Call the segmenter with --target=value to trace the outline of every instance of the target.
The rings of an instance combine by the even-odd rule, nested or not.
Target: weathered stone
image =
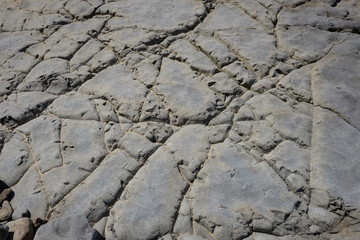
[[[182,60],[187,62],[190,66],[198,71],[208,73],[215,73],[216,69],[217,69],[213,62],[205,54],[200,51],[197,51],[196,47],[192,45],[189,41],[182,39],[176,41],[172,44],[169,47],[170,50],[176,53],[176,57]]]
[[[60,118],[66,119],[81,120],[94,120],[98,121],[99,117],[94,104],[91,97],[84,95],[76,93],[70,93],[67,95],[62,96],[57,99],[48,107],[48,111],[53,114]]]
[[[194,183],[190,192],[190,197],[192,199],[193,218],[213,230],[216,237],[222,239],[232,239],[243,238],[249,235],[250,231],[247,220],[251,218],[253,214],[259,214],[267,219],[273,224],[284,218],[286,214],[292,212],[297,201],[297,197],[293,193],[289,192],[285,184],[273,170],[265,162],[257,163],[255,159],[241,148],[226,141],[212,147],[209,159],[198,175],[198,179]],[[234,197],[228,198],[229,194]]]
[[[113,14],[118,17],[116,24],[118,27],[120,25],[128,27],[138,26],[140,28],[162,31],[167,31],[174,32],[183,30],[195,24],[201,16],[205,14],[205,8],[200,0],[192,2],[188,1],[175,1],[177,2],[166,0],[167,1],[154,0],[150,2],[142,0],[137,0],[130,3],[122,2],[112,2],[105,4],[98,9],[98,12],[105,14],[108,13]]]
[[[204,83],[197,79],[195,74],[191,71],[190,67],[186,66],[185,64],[166,59],[163,59],[161,70],[156,86],[154,87],[157,94],[164,97],[164,102],[173,113],[172,118],[172,122],[176,124],[191,123],[197,123],[207,121],[217,112],[217,108],[219,104],[216,96]]]
[[[87,179],[77,188],[76,188],[65,197],[53,210],[52,217],[65,217],[74,214],[84,214],[91,223],[97,222],[107,211],[108,206],[118,199],[115,199],[122,190],[124,185],[131,179],[132,175],[140,165],[135,160],[128,157],[122,151],[116,150],[115,152],[107,156]]]
[[[105,156],[107,152],[103,139],[104,139],[104,127],[102,123],[96,121],[80,120],[64,120],[62,123],[61,138],[61,158],[62,164],[59,168],[54,168],[42,175],[42,180],[46,188],[49,204],[53,206],[58,202],[69,192],[76,186],[82,182],[95,168]]]
[[[53,168],[62,166],[62,158],[60,148],[60,138],[61,122],[59,119],[49,116],[44,115],[27,123],[16,129],[28,136],[29,144],[31,151],[32,155],[35,159],[38,168],[41,173],[47,172]]]
[[[12,189],[10,188],[6,188],[2,190],[1,189],[0,196],[0,205],[4,202],[2,201],[8,200],[12,193]]]
[[[12,186],[18,182],[23,175],[34,162],[33,158],[23,136],[17,133],[10,138],[8,142],[6,142],[0,156],[0,169],[2,169],[1,177],[7,185]]]
[[[52,58],[54,59],[49,59],[42,62],[35,66],[29,73],[22,83],[17,87],[21,91],[44,91],[51,85],[52,81],[56,79],[60,75],[69,72],[69,68],[68,61],[58,58]]]
[[[135,159],[141,162],[144,162],[150,154],[151,155],[159,146],[159,144],[153,143],[148,140],[140,135],[135,133],[129,132],[130,133],[125,133],[125,135],[119,139],[119,148],[122,149]],[[136,141],[136,145],[134,144]]]
[[[44,225],[39,228],[36,233],[34,240],[39,240],[52,239],[56,240],[69,239],[76,239],[80,238],[85,240],[98,240],[103,239],[99,233],[94,229],[90,226],[85,216],[81,215],[70,215],[72,216],[65,217],[51,221]]]
[[[6,223],[9,228],[9,233],[12,234],[12,239],[15,240],[32,240],[34,236],[34,227],[32,222],[31,219],[27,218],[22,218],[20,219]]]
[[[144,122],[142,123],[134,124],[130,131],[132,131],[144,136],[149,140],[152,142],[164,143],[174,132],[170,125],[164,124],[165,123],[149,122]]]
[[[120,114],[132,120],[137,120],[139,117],[139,112],[142,102],[143,102],[148,91],[141,83],[134,79],[134,77],[130,71],[125,66],[121,64],[117,64],[106,69],[101,72],[94,78],[88,81],[80,87],[79,91],[84,92],[82,93],[92,94],[100,98],[103,97],[109,101],[117,107]]]
[[[2,202],[0,210],[0,220],[1,222],[9,220],[11,218],[13,211],[13,210],[9,202],[9,201],[6,200]]]
[[[282,178],[286,178],[289,173],[294,173],[298,172],[308,180],[309,180],[310,176],[310,167],[311,151],[309,150],[300,148],[297,144],[291,141],[285,140],[278,145],[275,149],[268,154],[264,155],[264,158],[281,174]]]
[[[151,156],[147,162],[136,174],[133,180],[127,185],[122,194],[119,201],[113,207],[108,220],[105,235],[110,238],[126,238],[147,239],[157,237],[171,230],[175,220],[174,217],[177,212],[184,193],[188,186],[188,181],[183,177],[182,170],[178,167],[183,166],[183,169],[196,170],[207,157],[208,142],[206,138],[206,130],[200,124],[198,128],[191,126],[185,127],[174,134],[167,142],[166,147],[161,147]],[[183,145],[188,146],[186,151]],[[197,134],[191,135],[195,130]],[[158,171],[160,166],[163,171]]]
[[[117,61],[117,59],[115,55],[112,50],[107,49],[103,49],[96,54],[94,56],[87,64],[93,72],[98,72],[116,63]]]
[[[356,107],[359,103],[359,97],[358,93],[360,89],[359,73],[360,65],[358,59],[360,54],[359,51],[360,45],[356,39],[351,39],[351,38],[340,45],[333,47],[329,54],[317,63],[314,68],[312,86],[314,93],[314,102],[315,106],[319,106],[328,109],[337,113],[356,128],[360,130],[360,110]]]
[[[357,206],[360,204],[357,197],[359,193],[357,181],[359,177],[357,173],[359,168],[358,153],[360,151],[358,143],[360,136],[360,132],[336,114],[328,110],[318,107],[314,107],[314,121],[312,141],[311,158],[310,188],[315,190],[318,189],[323,190],[329,193],[330,197],[339,197],[343,199],[346,204]]]
[[[74,55],[71,59],[69,63],[70,64],[70,68],[73,72],[75,70],[82,65],[83,65],[89,61],[93,56],[101,50],[104,48],[103,44],[99,42],[100,41],[93,39],[91,39],[83,45]]]

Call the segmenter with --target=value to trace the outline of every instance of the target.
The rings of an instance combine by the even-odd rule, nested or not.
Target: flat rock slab
[[[0,230],[7,234],[6,224],[13,226],[15,221],[34,221],[35,239],[98,239],[100,234],[107,239],[211,240],[224,239],[305,239],[314,240],[337,239],[358,239],[360,228],[359,173],[360,169],[360,78],[360,3],[356,0],[225,0],[119,0],[115,1],[93,0],[1,0],[0,6],[0,195],[6,195],[0,205],[1,222]]]

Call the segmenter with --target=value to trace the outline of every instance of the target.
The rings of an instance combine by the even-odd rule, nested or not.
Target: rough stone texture
[[[52,239],[56,240],[67,239],[75,239],[94,240],[98,240],[103,239],[96,230],[91,227],[88,222],[85,216],[81,215],[73,215],[66,217],[62,218],[51,221],[44,225],[39,228],[35,236],[34,240],[39,240]]]
[[[91,225],[107,239],[157,239],[161,240],[240,239],[256,240],[269,239],[329,240],[360,238],[360,146],[360,2],[355,0],[68,0],[1,0],[0,6],[0,239],[7,234],[15,239],[32,239],[32,218],[37,239],[95,239],[99,237]]]

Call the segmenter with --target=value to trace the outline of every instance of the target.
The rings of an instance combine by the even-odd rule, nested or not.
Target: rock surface
[[[360,239],[360,77],[360,3],[356,0],[66,0],[1,0],[0,8],[0,239],[49,239],[160,239],[164,240],[303,239]]]

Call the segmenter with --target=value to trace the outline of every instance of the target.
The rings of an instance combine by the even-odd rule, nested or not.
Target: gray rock
[[[119,122],[118,118],[115,111],[115,107],[109,102],[102,99],[94,99],[95,105],[96,103],[96,108],[99,115],[101,121],[106,122],[112,121],[113,122]]]
[[[93,72],[98,72],[116,63],[117,61],[117,59],[115,55],[112,50],[107,49],[103,49],[94,55],[94,56],[87,64]]]
[[[243,91],[239,85],[225,73],[218,73],[210,77],[205,78],[204,80],[210,88],[217,92],[218,92],[225,95],[225,96],[230,95],[239,95],[244,92]]]
[[[41,181],[39,172],[34,164],[22,176],[15,186],[12,187],[14,192],[14,198],[10,201],[15,213],[24,209],[28,209],[31,217],[45,218],[48,212],[48,206],[47,195],[45,191],[44,186]],[[26,199],[26,201],[23,200]]]
[[[130,133],[125,133],[123,137],[120,138],[119,143],[119,148],[122,149],[132,157],[142,163],[143,162],[161,145],[156,143],[151,142],[147,139],[140,135],[132,132],[128,132]]]
[[[213,74],[217,70],[216,66],[205,54],[200,51],[188,41],[183,39],[180,39],[171,44],[169,47],[170,50],[176,53],[176,57],[183,61],[187,62],[190,66],[198,71],[206,73]]]
[[[103,97],[109,101],[117,107],[120,114],[132,120],[137,120],[139,117],[139,112],[142,102],[143,102],[148,91],[141,83],[134,79],[134,77],[130,71],[125,66],[121,64],[117,64],[106,69],[101,72],[94,78],[88,81],[80,87],[79,91],[88,94],[92,94],[100,98]]]
[[[182,166],[184,170],[193,170],[194,174],[202,162],[207,158],[208,144],[205,127],[200,125],[197,127],[191,126],[185,127],[174,134],[167,142],[166,146],[160,147],[140,169],[126,187],[121,195],[120,200],[116,202],[109,216],[105,233],[106,237],[112,239],[120,238],[146,239],[158,237],[170,231],[175,221],[174,217],[178,211],[183,195],[189,184],[184,177],[180,168]],[[160,167],[163,171],[158,171]],[[196,134],[190,135],[195,132],[196,130]]]
[[[65,9],[70,12],[70,13],[76,17],[81,19],[85,17],[88,17],[94,13],[95,9],[96,8],[86,1],[80,0],[71,0],[67,2],[64,8]]]
[[[133,125],[131,129],[132,132],[135,132],[147,138],[150,142],[164,143],[174,132],[170,125],[162,123],[152,122],[141,122],[143,123],[138,123]]]
[[[89,61],[94,55],[103,49],[103,44],[99,42],[100,41],[93,39],[91,39],[87,42],[74,54],[69,63],[70,64],[70,68],[73,72],[75,70],[82,65],[83,65]]]
[[[123,189],[123,185],[126,185],[128,181],[132,178],[132,174],[139,168],[140,164],[136,161],[128,157],[122,151],[116,150],[105,158],[88,178],[85,179],[80,186],[71,191],[63,200],[52,209],[51,217],[53,218],[64,217],[75,214],[84,214],[88,219],[90,223],[94,223],[100,220],[107,212],[110,205],[115,202],[118,195]]]
[[[255,159],[241,148],[227,141],[223,143],[213,146],[210,152],[210,157],[198,175],[190,191],[190,199],[192,199],[192,211],[194,220],[198,221],[208,229],[212,229],[216,238],[227,239],[244,238],[250,234],[250,230],[247,221],[253,216],[261,216],[274,224],[284,218],[286,214],[292,212],[297,201],[297,197],[293,193],[288,191],[286,185],[272,169],[265,162],[257,163]]]
[[[34,240],[39,240],[52,239],[56,240],[67,239],[80,239],[78,238],[89,240],[98,240],[103,239],[99,233],[94,229],[90,226],[85,216],[81,215],[73,215],[71,216],[65,217],[51,221],[46,224],[41,226],[37,231]]]
[[[210,57],[211,59],[215,60],[218,66],[222,67],[231,63],[235,61],[236,60],[236,56],[226,47],[226,45],[215,39],[210,37],[199,35],[194,35],[192,40],[194,41],[197,46],[201,48],[201,50],[206,52]]]
[[[155,89],[155,93],[156,93],[164,98],[164,102],[173,113],[171,121],[175,124],[192,123],[199,123],[207,121],[217,112],[218,102],[219,101],[214,93],[203,83],[196,79],[196,76],[187,65],[166,59],[163,59],[161,70]]]
[[[94,120],[99,121],[99,117],[94,103],[92,97],[86,95],[75,93],[71,93],[62,96],[57,99],[49,106],[47,110],[52,114],[60,118],[66,119],[81,120]]]
[[[39,33],[35,31],[20,31],[18,32],[2,32],[0,35],[0,50],[2,53],[0,59],[0,64],[2,64],[8,60],[10,58],[19,52],[19,50],[23,49],[31,45],[39,42],[43,40],[44,37]]]
[[[310,187],[314,190],[318,189],[328,192],[329,196],[334,198],[339,197],[347,204],[355,206],[359,206],[358,195],[358,170],[359,166],[358,161],[359,157],[358,153],[360,150],[357,143],[360,139],[360,135],[359,131],[350,125],[336,114],[328,110],[317,107],[314,110],[314,121],[312,142],[313,146],[311,150],[311,160]]]
[[[161,121],[168,122],[169,120],[169,114],[164,105],[161,101],[158,96],[156,96],[153,92],[149,92],[149,94],[147,95],[142,107],[141,115],[139,120],[142,121],[147,121],[151,120],[156,121]]]
[[[137,75],[138,79],[142,82],[147,86],[153,86],[159,73],[159,72],[150,60],[146,59],[137,64],[136,65]]]
[[[35,159],[38,168],[41,173],[45,173],[53,168],[62,166],[62,159],[60,147],[61,147],[59,143],[60,141],[61,121],[59,119],[49,116],[43,115],[38,118],[31,121],[21,126],[17,130],[27,135],[32,155]]]
[[[289,27],[279,27],[278,31],[279,47],[285,51],[295,59],[307,63],[311,63],[316,61],[328,53],[328,52],[336,43],[340,42],[345,39],[345,36],[335,34],[308,26],[291,26]]]
[[[104,127],[101,122],[84,120],[62,120],[61,141],[61,158],[62,164],[60,167],[54,168],[42,175],[42,179],[47,193],[47,200],[52,207],[58,202],[69,192],[84,180],[98,165],[106,155],[108,153],[104,143]]]
[[[291,111],[280,111],[282,112],[277,112],[265,118],[271,123],[272,126],[283,138],[292,140],[303,146],[310,146],[311,140],[312,124],[312,120],[311,116],[309,116]]]
[[[3,170],[1,176],[3,180],[8,186],[12,186],[18,182],[24,174],[34,162],[33,157],[30,152],[29,148],[25,141],[24,137],[21,134],[17,133],[10,138],[8,142],[6,142],[0,156],[0,168]]]
[[[167,0],[165,1],[157,0],[150,2],[142,0],[137,0],[130,3],[120,2],[112,2],[102,5],[97,11],[103,14],[113,14],[118,17],[116,24],[118,27],[120,25],[128,27],[138,26],[140,28],[149,29],[159,31],[167,31],[174,32],[184,30],[189,26],[195,25],[199,18],[205,14],[205,8],[200,1],[191,2],[182,0],[180,1],[171,1]]]
[[[12,219],[15,220],[22,218],[30,218],[30,214],[29,210],[23,207],[19,207],[15,210],[14,211],[12,215]]]
[[[360,45],[356,39],[351,39],[351,38],[342,44],[334,47],[325,58],[324,58],[316,64],[313,74],[313,80],[312,84],[314,93],[314,102],[315,106],[319,106],[328,109],[337,113],[356,128],[360,130],[360,110],[356,107],[359,103],[359,95],[358,93],[360,88],[359,75],[360,64],[358,60],[359,56],[358,50]]]
[[[60,75],[69,72],[69,68],[68,61],[58,58],[52,58],[54,59],[49,59],[42,62],[35,66],[29,73],[21,84],[17,88],[18,90],[23,91],[44,91],[51,85],[52,81],[56,79]]]

